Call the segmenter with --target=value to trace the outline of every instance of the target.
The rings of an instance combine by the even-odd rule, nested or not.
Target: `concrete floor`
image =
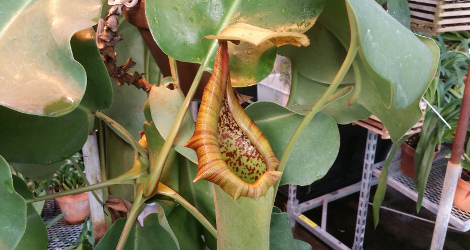
[[[411,249],[429,249],[431,244],[432,236],[434,228],[434,224],[381,209],[380,222],[375,230],[373,223],[372,206],[369,206],[368,213],[364,244],[364,249],[398,249],[402,250]],[[359,198],[359,193],[354,194],[330,203],[328,207],[327,231],[350,248],[353,243],[356,220],[357,207]],[[392,188],[388,187],[383,206],[417,216],[415,208],[415,202]],[[448,230],[445,243],[444,249],[457,250],[461,250],[470,249],[470,231],[465,233]],[[294,238],[303,240],[311,244],[313,249],[332,249],[300,225],[297,225],[293,230],[294,234]],[[303,213],[317,224],[321,224],[321,206],[310,211]],[[434,221],[437,215],[430,212],[423,207],[418,215],[419,217]],[[278,206],[286,202],[286,198],[278,194]],[[375,186],[371,191],[370,203],[372,202]]]

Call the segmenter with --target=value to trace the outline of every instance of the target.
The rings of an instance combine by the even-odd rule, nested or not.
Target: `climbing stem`
[[[99,122],[99,130],[98,134],[99,142],[99,152],[100,162],[100,166],[102,178],[103,182],[104,181],[107,179],[106,176],[106,163],[105,159],[106,155],[105,150],[105,141],[104,136],[105,130],[105,126],[102,120],[98,120]]]
[[[123,127],[118,123],[109,117],[102,113],[98,111],[94,113],[96,117],[105,122],[110,126],[120,133],[133,148],[136,151],[140,154],[145,157],[148,157],[147,151],[141,146],[138,143],[130,133]]]
[[[199,211],[180,195],[170,188],[162,183],[158,183],[159,187],[157,193],[171,198],[173,199],[181,205],[199,221],[214,237],[217,237],[217,231],[212,225]]]
[[[147,198],[143,197],[142,186],[141,184],[137,192],[136,198],[133,203],[132,207],[127,218],[126,222],[120,237],[118,244],[116,248],[117,250],[121,250],[124,249],[128,237],[132,228],[133,226],[134,228],[135,222],[137,217],[140,212],[142,206],[147,199]]]
[[[340,69],[337,73],[332,82],[327,89],[320,98],[313,106],[311,109],[305,116],[295,131],[288,143],[284,151],[279,164],[278,171],[283,171],[285,167],[291,153],[298,139],[305,129],[309,124],[315,115],[322,109],[329,99],[334,93],[348,71],[352,64],[357,53],[358,47],[357,38],[352,31],[351,34],[351,41],[349,49],[346,57]],[[280,181],[275,184],[274,195],[276,194]]]
[[[175,59],[169,56],[168,57],[170,66],[171,74],[172,77],[177,85],[180,86],[179,77],[178,73],[177,64]]]
[[[93,185],[82,187],[77,189],[73,189],[56,193],[51,194],[37,197],[38,198],[32,199],[27,199],[25,200],[27,204],[43,200],[55,199],[56,198],[69,195],[73,195],[98,189],[106,188],[113,185],[120,184],[132,184],[135,182],[131,179],[127,180],[123,179],[124,180],[118,179],[114,179],[102,182]]]
[[[206,60],[199,68],[194,79],[192,84],[175,120],[172,126],[172,128],[158,156],[157,161],[155,161],[153,165],[150,166],[150,173],[144,185],[144,197],[150,197],[154,195],[156,191],[161,173],[162,173],[163,167],[166,161],[182,122],[191,101],[192,100],[197,89],[206,65],[209,60],[207,57]]]

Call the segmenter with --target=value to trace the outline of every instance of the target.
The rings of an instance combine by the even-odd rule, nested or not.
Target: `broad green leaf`
[[[131,133],[137,141],[140,137],[139,132],[142,131],[142,125],[146,120],[142,111],[148,96],[144,91],[135,87],[124,84],[118,87],[116,79],[112,79],[112,85],[114,96],[113,105],[102,112],[113,119]],[[132,58],[132,60],[136,62],[136,66],[131,69],[129,73],[136,71],[140,73],[147,73],[144,77],[149,81],[156,81],[160,72],[155,62],[151,56],[147,56],[149,52],[137,28],[124,20],[120,24],[117,32],[123,36],[123,40],[114,47],[117,54],[117,66],[121,66],[125,64],[128,58]],[[156,82],[149,82],[155,85]]]
[[[96,47],[94,38],[89,29],[77,33],[72,39],[71,44],[74,54],[79,55],[77,59],[87,71],[87,88],[83,101],[78,108],[67,114],[59,117],[49,117],[24,114],[0,105],[0,116],[5,122],[0,123],[0,153],[10,162],[14,163],[37,164],[48,164],[62,160],[79,151],[87,139],[89,118],[90,111],[109,107],[112,95],[109,77]]]
[[[409,4],[407,0],[388,0],[387,3],[387,7],[388,13],[398,21],[405,27],[409,29],[410,29],[410,9]]]
[[[21,250],[34,249],[46,249],[48,242],[48,236],[46,227],[41,217],[37,212],[33,205],[34,204],[27,204],[27,216],[26,229],[23,236],[15,249]],[[33,199],[34,197],[25,182],[20,178],[16,176],[13,176],[14,187],[16,192],[17,192],[27,199]]]
[[[179,182],[180,184],[178,193],[195,207],[198,211],[202,213],[207,220],[215,227],[216,227],[215,211],[212,184],[205,180],[200,180],[196,182],[193,182],[198,169],[197,165],[181,155],[179,158]],[[206,245],[211,249],[216,249],[216,239],[190,214],[185,209],[186,217],[191,219],[193,224],[196,225],[197,231],[192,232],[200,238],[200,234],[204,235]],[[170,226],[177,222],[171,220],[178,220],[179,216],[176,216],[174,210],[169,216]],[[183,220],[178,223],[184,228],[185,224]],[[175,228],[172,230],[178,235]],[[181,249],[185,249],[182,245]]]
[[[305,33],[310,39],[311,45],[307,47],[302,47],[284,46],[279,49],[280,54],[286,56],[291,60],[292,66],[292,75],[291,90],[288,104],[290,109],[304,115],[321,96],[333,80],[340,68],[346,56],[346,52],[344,48],[337,38],[321,23],[317,23],[314,27]],[[346,94],[342,95],[335,100],[327,104],[322,111],[331,116],[337,123],[344,124],[369,117],[370,113],[363,106],[352,104],[350,106],[349,101],[353,95],[354,88]],[[342,85],[338,88],[337,92],[344,88],[349,88],[350,83],[354,83],[354,74],[352,69],[350,69],[343,80]]]
[[[402,109],[407,107],[417,99],[421,97],[422,90],[427,87],[429,76],[431,73],[433,58],[428,48],[410,31],[392,17],[379,5],[372,0],[363,1],[353,0],[348,0],[348,12],[355,19],[355,23],[350,24],[356,26],[359,33],[354,35],[359,36],[361,49],[359,52],[365,68],[370,77],[374,80],[377,90],[386,106],[389,107],[393,105],[398,108]],[[358,86],[356,90],[360,92],[363,86]],[[397,39],[401,42],[396,43]]]
[[[420,41],[407,29],[385,12],[380,5],[371,0],[364,1],[350,0],[346,1],[332,0],[326,3],[319,21],[327,27],[341,42],[345,48],[349,48],[350,30],[345,28],[349,26],[348,15],[350,16],[354,26],[358,33],[353,35],[359,38],[359,49],[353,65],[356,80],[355,91],[350,103],[361,105],[381,119],[389,131],[393,141],[398,140],[421,116],[418,103],[434,74],[436,67],[436,56],[432,45]]]
[[[168,247],[172,247],[177,249],[181,249],[177,238],[171,227],[167,218],[167,215],[171,213],[177,204],[177,203],[173,201],[161,200],[157,202],[159,206],[158,217],[158,222],[163,229],[167,231],[169,237],[165,237],[166,241],[163,245],[167,245]],[[153,219],[147,219],[149,220],[156,221]]]
[[[55,163],[40,165],[42,164],[18,164],[16,163],[10,164],[24,176],[32,179],[38,181],[49,179],[53,176],[54,172],[58,170],[60,166],[64,163],[64,161],[55,162]]]
[[[293,70],[293,75],[291,91],[288,104],[288,109],[300,114],[305,115],[312,107],[321,96],[325,92],[329,85],[312,80],[309,79]],[[370,112],[360,105],[348,103],[354,92],[354,88],[347,90],[352,87],[348,85],[340,85],[336,93],[341,95],[334,100],[328,103],[323,107],[322,111],[330,116],[339,124],[348,124],[354,121],[368,118],[370,116]],[[343,94],[341,94],[343,91],[347,91]]]
[[[21,112],[40,115],[57,116],[69,113],[78,106],[85,92],[87,84],[86,73],[82,66],[74,59],[70,45],[70,40],[74,33],[93,26],[96,22],[101,10],[101,0],[90,0],[82,1],[71,4],[67,2],[23,0],[3,2],[0,12],[0,58],[8,59],[8,64],[0,69],[2,83],[0,87],[0,104]]]
[[[19,242],[26,230],[27,218],[27,208],[24,200],[21,195],[15,192],[10,168],[7,162],[0,155],[0,195],[2,198],[2,202],[0,202],[0,224],[0,249],[14,249]]]
[[[169,135],[177,115],[185,99],[184,95],[178,86],[171,82],[164,85],[152,88],[149,97],[149,101],[152,119],[161,136],[166,139]],[[195,123],[189,110],[188,110],[185,115],[177,136],[174,142],[175,150],[189,159],[194,162],[197,162],[197,157],[195,151],[189,148],[183,147],[193,135],[195,128]]]
[[[141,227],[137,220],[129,233],[135,237],[129,237],[125,245],[124,249],[128,250],[160,249],[164,250],[169,249],[178,249],[178,247],[174,241],[168,241],[172,238],[165,229],[159,224],[158,215],[156,214],[149,214],[144,220],[144,227]],[[96,249],[116,249],[117,244],[127,218],[123,218],[115,221],[113,225],[111,226],[95,248]]]
[[[176,150],[171,150],[167,157],[166,161],[161,174],[160,181],[172,189],[178,191],[179,187],[178,172],[179,169]],[[159,132],[153,124],[144,123],[144,129],[147,141],[148,147],[150,166],[153,166],[157,160],[160,152],[165,142]]]
[[[79,107],[88,111],[88,112],[105,109],[111,106],[113,99],[113,93],[110,79],[97,47],[95,39],[96,34],[92,28],[75,33],[71,40],[71,44],[75,59],[83,65],[86,71],[88,83],[86,93],[80,103]]]
[[[334,35],[325,27],[320,23],[316,23],[312,28],[305,33],[310,40],[310,45],[306,47],[298,47],[287,45],[279,48],[278,53],[289,58],[292,65],[292,71],[296,71],[308,79],[327,84],[331,83],[341,66],[346,56],[346,51],[342,45]],[[350,69],[341,83],[354,83],[354,73]],[[291,99],[292,97],[292,90],[291,92]]]
[[[0,122],[0,153],[10,162],[14,163],[37,164],[48,164],[62,160],[79,151],[87,139],[88,131],[88,115],[80,109],[76,109],[72,112],[64,116],[58,117],[48,117],[29,115],[18,112],[2,106],[0,106],[0,116],[5,122]]]
[[[323,7],[325,0],[278,0],[244,1],[240,0],[194,1],[185,0],[167,1],[146,1],[146,16],[153,36],[157,43],[164,52],[177,60],[189,62],[201,63],[206,71],[212,71],[217,42],[213,40],[200,42],[206,35],[217,35],[225,28],[236,23],[245,23],[278,32],[290,31],[299,32],[305,32],[314,24]],[[234,55],[232,59],[232,86],[246,86],[251,85],[265,78],[272,70],[276,49],[270,44],[265,44],[258,47],[243,43],[239,46],[230,46],[229,51]],[[242,80],[237,80],[238,76],[243,76]]]
[[[134,159],[135,153],[133,148],[110,128],[108,126],[104,126],[105,128],[103,132],[105,136],[106,164],[106,175],[107,179],[111,179],[119,176],[125,173],[131,169],[134,163]],[[109,194],[119,197],[131,202],[134,200],[134,185],[114,185],[109,187]]]
[[[311,246],[307,243],[299,240],[294,239],[290,223],[288,214],[281,212],[278,208],[274,207],[272,212],[270,226],[270,250],[310,250]]]
[[[337,126],[334,120],[323,112],[319,112],[313,119],[297,142],[290,156],[282,176],[280,184],[308,185],[324,176],[331,166],[336,158],[339,148],[339,134]],[[289,140],[297,127],[303,118],[303,116],[291,111],[286,108],[271,102],[257,102],[246,108],[246,112],[253,120],[267,138],[271,145],[277,157],[280,158]]]
[[[379,118],[388,130],[393,141],[398,141],[398,139],[422,117],[422,112],[419,107],[420,98],[416,99],[413,103],[406,108],[402,109],[393,106],[389,109],[382,104],[381,106],[374,88],[374,84],[370,78],[364,77],[366,74],[362,64],[359,61],[353,65],[354,69],[357,73],[357,84],[364,85],[362,93],[365,98],[358,98],[357,103],[363,106]],[[430,50],[434,59],[431,69],[431,73],[436,71],[439,61],[439,49],[432,39],[422,37],[418,37]],[[427,77],[427,82],[430,83],[434,77],[434,73]],[[420,96],[424,95],[426,88],[423,88],[421,92]]]
[[[194,217],[181,206],[176,206],[167,218],[172,229],[178,240],[181,249],[193,250],[206,249],[207,243],[202,239],[201,234],[201,226]],[[210,249],[216,250],[215,243],[213,247],[207,247]]]

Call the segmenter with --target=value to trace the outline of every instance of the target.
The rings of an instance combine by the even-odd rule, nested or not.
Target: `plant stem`
[[[147,199],[143,195],[142,187],[139,187],[137,194],[132,207],[127,218],[126,222],[120,237],[116,250],[120,250],[124,249],[124,247],[127,241],[127,239],[132,228],[135,224],[136,219],[140,211],[140,209],[144,203]]]
[[[43,200],[47,200],[69,195],[73,195],[94,190],[108,187],[113,185],[120,184],[134,184],[133,180],[132,179],[128,180],[121,180],[114,179],[110,180],[99,183],[89,186],[82,187],[77,189],[73,189],[56,193],[51,194],[37,197],[38,198],[32,199],[27,199],[25,200],[27,204]]]
[[[90,186],[90,184],[85,174],[78,165],[74,158],[72,157],[68,158],[70,159],[72,163],[75,168],[80,174],[87,186]],[[94,191],[91,191],[96,200],[102,205],[104,205],[104,204],[98,196]]]
[[[179,76],[178,74],[177,63],[175,59],[169,56],[168,56],[170,67],[171,75],[175,82],[178,86],[179,87],[180,87]]]
[[[104,181],[107,179],[106,174],[106,164],[105,157],[106,159],[105,146],[105,140],[104,138],[105,128],[102,120],[98,120],[99,128],[98,132],[99,138],[99,150],[100,164],[102,179]]]
[[[207,63],[209,59],[207,57],[206,60],[199,68],[191,86],[186,97],[172,126],[172,128],[158,156],[157,160],[154,165],[150,166],[150,173],[144,185],[144,197],[150,197],[154,195],[156,191],[161,173],[168,156],[181,125],[183,119],[196,91],[204,71],[204,68]]]
[[[193,206],[186,200],[176,192],[167,186],[162,183],[159,183],[159,187],[157,193],[171,198],[178,202],[181,205],[199,221],[214,237],[217,237],[217,231],[207,219]]]
[[[297,128],[289,141],[284,151],[279,164],[278,171],[283,172],[290,155],[298,139],[302,133],[309,124],[315,115],[322,109],[325,104],[334,93],[348,71],[352,64],[357,53],[358,48],[357,37],[355,36],[353,31],[351,31],[351,41],[349,49],[346,57],[340,69],[330,85],[320,98],[306,115]],[[276,195],[280,180],[274,185],[274,195]]]
[[[147,151],[143,148],[138,143],[128,131],[123,127],[115,121],[109,117],[99,111],[93,113],[96,117],[102,120],[119,132],[134,149],[136,151],[140,154],[145,157],[148,157]]]

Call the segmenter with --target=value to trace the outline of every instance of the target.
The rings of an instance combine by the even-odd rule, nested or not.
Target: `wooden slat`
[[[420,25],[429,26],[433,26],[434,24],[434,23],[430,21],[424,20],[413,18],[411,18],[411,23],[415,23]]]
[[[410,3],[409,4],[410,9],[413,9],[413,11],[426,10],[424,11],[434,12],[436,11],[436,7],[429,6],[416,4]]]
[[[438,1],[436,0],[411,0],[413,1],[408,1],[410,2],[423,3],[428,4],[432,4],[437,5]]]
[[[457,24],[466,23],[470,23],[470,18],[453,18],[449,19],[443,19],[438,21],[437,23],[438,25],[449,24]]]
[[[411,11],[410,9],[410,13],[411,17],[416,17],[423,18],[428,20],[432,20],[432,22],[435,18],[435,16],[431,14],[423,13],[415,11]]]
[[[448,9],[465,8],[470,8],[470,2],[465,2],[467,3],[454,3],[446,4],[448,3],[441,5],[442,10],[443,9]]]
[[[381,122],[376,120],[372,118],[370,118],[363,121],[378,128],[382,129],[384,126]]]
[[[458,16],[466,16],[470,15],[470,10],[463,10],[461,11],[446,11],[441,13],[440,16],[441,17]]]
[[[460,26],[454,26],[444,27],[440,27],[436,28],[436,32],[440,32],[457,31],[470,30],[470,25],[464,25]]]

